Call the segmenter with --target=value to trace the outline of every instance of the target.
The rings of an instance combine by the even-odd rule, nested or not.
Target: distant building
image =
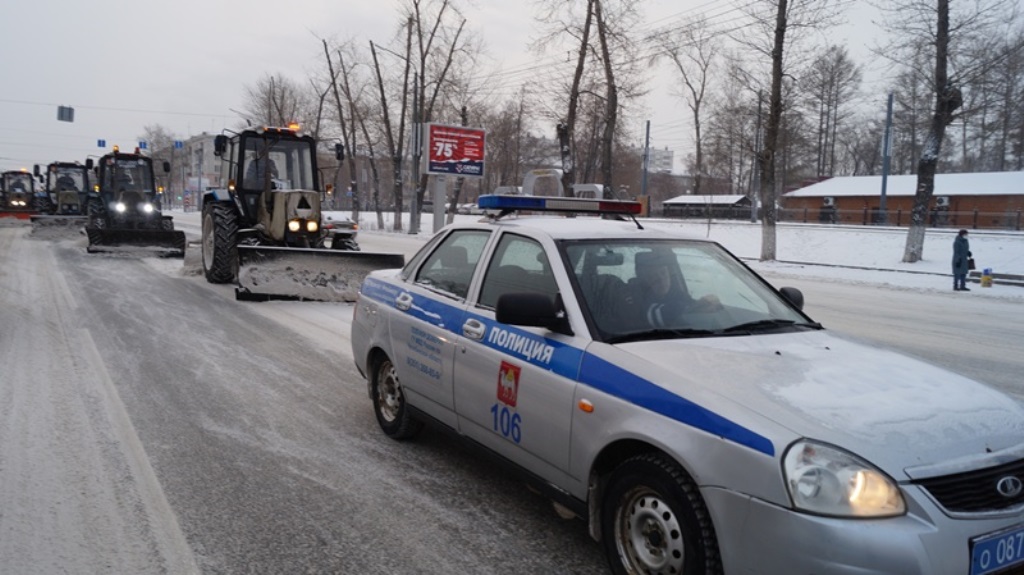
[[[669,199],[662,202],[662,212],[665,217],[694,218],[734,219],[745,219],[750,217],[750,197],[742,195],[692,195],[686,194]]]
[[[649,154],[648,169],[649,173],[672,173],[674,166],[674,151],[667,148],[661,149],[649,148]]]
[[[1024,208],[1024,172],[937,174],[929,215],[929,226],[948,227],[1021,229],[1021,213]],[[780,199],[783,219],[793,221],[807,221],[864,224],[880,222],[881,176],[856,176],[832,178],[783,194]],[[897,175],[886,178],[886,224],[908,226],[917,184],[917,175]]]

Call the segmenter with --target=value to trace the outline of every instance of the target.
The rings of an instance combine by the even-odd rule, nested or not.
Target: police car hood
[[[776,453],[781,453],[791,440],[802,436],[835,444],[865,458],[897,479],[915,475],[912,469],[940,464],[943,468],[960,461],[968,469],[989,454],[1024,446],[1024,409],[1017,402],[987,386],[920,361],[821,331],[799,333],[625,343],[615,347],[664,369],[664,376],[653,382],[686,399],[716,403],[702,406],[768,437],[774,443]],[[765,418],[793,433],[794,437],[777,437],[769,425],[747,425]],[[694,385],[704,388],[693,394]]]

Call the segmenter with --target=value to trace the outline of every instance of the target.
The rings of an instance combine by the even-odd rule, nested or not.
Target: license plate
[[[990,534],[971,540],[971,564],[970,575],[986,575],[1010,566],[1024,563],[1024,525]]]

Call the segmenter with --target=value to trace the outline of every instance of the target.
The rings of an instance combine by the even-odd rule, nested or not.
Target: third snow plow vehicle
[[[87,252],[154,252],[166,257],[184,257],[186,239],[184,232],[174,231],[172,218],[161,213],[160,204],[154,179],[152,159],[139,153],[121,153],[116,145],[113,152],[102,157],[97,168],[97,182],[88,196],[87,205],[88,220],[86,228],[89,241]],[[163,162],[164,173],[170,171],[169,162]]]
[[[32,174],[24,170],[9,170],[0,174],[0,216],[13,217],[20,219],[29,219],[31,215],[37,212],[35,192],[35,180]]]
[[[249,129],[215,138],[215,154],[222,159],[221,181],[228,187],[208,190],[203,197],[202,232],[202,264],[205,277],[211,283],[237,282],[236,298],[253,300],[288,299],[323,301],[355,301],[363,277],[372,270],[399,267],[404,264],[404,255],[355,251],[353,242],[332,242],[337,249],[324,248],[329,234],[322,224],[320,174],[317,167],[316,142],[311,136],[298,134],[296,125],[285,128]],[[341,160],[340,146],[335,155]]]
[[[53,162],[46,166],[44,175],[40,165],[35,165],[35,175],[43,181],[45,209],[41,209],[41,213],[30,217],[34,227],[56,226],[61,227],[73,227],[84,226],[88,221],[86,210],[88,192],[90,185],[89,173],[93,166],[91,158],[85,165],[75,162]]]

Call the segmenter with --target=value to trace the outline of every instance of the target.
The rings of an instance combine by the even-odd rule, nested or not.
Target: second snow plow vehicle
[[[90,185],[89,172],[93,166],[91,158],[85,165],[75,162],[52,162],[46,167],[44,177],[40,165],[35,165],[35,175],[43,181],[45,198],[44,202],[46,209],[30,217],[34,227],[73,227],[84,226],[88,221],[86,210],[88,192]]]
[[[88,221],[86,227],[89,242],[87,252],[152,252],[165,257],[184,257],[186,240],[184,232],[174,230],[172,217],[162,215],[153,174],[152,159],[138,153],[120,153],[116,145],[113,152],[102,157],[97,168],[97,183],[88,195],[87,206]],[[164,173],[170,171],[169,162],[163,162]]]
[[[321,301],[355,301],[363,278],[372,270],[404,266],[403,254],[362,252],[354,249],[354,242],[332,242],[337,249],[325,249],[328,232],[322,227],[320,175],[317,167],[316,142],[311,136],[298,134],[295,126],[287,128],[248,129],[231,135],[218,135],[215,139],[215,154],[222,159],[221,181],[229,183],[226,188],[208,190],[203,196],[202,235],[202,264],[205,277],[211,283],[237,282],[236,298],[249,300],[290,299]],[[339,161],[342,155],[340,148],[335,151]]]

